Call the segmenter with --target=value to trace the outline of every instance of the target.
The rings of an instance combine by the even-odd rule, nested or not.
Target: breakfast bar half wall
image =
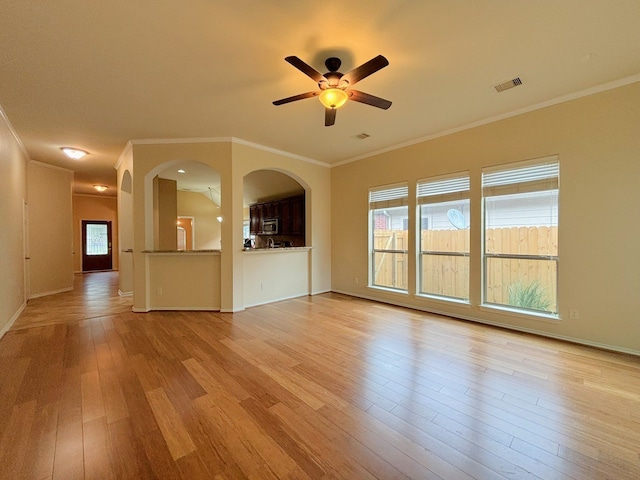
[[[204,250],[202,251],[143,251],[145,263],[144,267],[147,279],[146,284],[146,301],[147,309],[142,311],[161,310],[191,310],[218,311],[221,307],[221,285],[220,250]]]

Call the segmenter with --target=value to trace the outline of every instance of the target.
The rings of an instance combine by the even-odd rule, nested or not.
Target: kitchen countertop
[[[301,251],[307,251],[311,249],[311,246],[305,246],[297,247],[280,247],[264,248],[242,249],[246,253],[281,253]]]
[[[221,253],[221,250],[217,249],[207,249],[203,250],[142,250],[142,253],[159,254],[210,254]]]

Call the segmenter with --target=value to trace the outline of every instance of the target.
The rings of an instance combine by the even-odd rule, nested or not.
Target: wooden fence
[[[549,303],[548,310],[556,312],[557,272],[557,264],[554,260],[489,258],[487,262],[486,278],[487,282],[486,302],[509,305],[509,288],[518,286],[525,287],[536,282]],[[487,254],[496,254],[557,256],[557,227],[512,227],[487,230],[485,240]],[[426,293],[468,299],[469,295],[469,256],[428,255],[424,254],[422,258],[421,281],[422,293]],[[403,254],[377,253],[375,257],[375,284],[394,288],[407,289],[409,256]],[[422,250],[461,253],[469,253],[469,230],[427,230],[422,232]],[[405,250],[408,244],[408,231],[377,231],[374,240],[374,248],[379,249]]]

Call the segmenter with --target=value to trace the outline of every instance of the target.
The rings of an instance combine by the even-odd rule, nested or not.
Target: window
[[[402,184],[371,189],[369,193],[370,233],[370,276],[369,285],[374,286],[407,291],[408,243],[408,188],[407,184]]]
[[[559,163],[556,156],[538,161],[484,169],[482,175],[484,211],[483,292],[484,303],[549,314],[557,315],[558,230]]]
[[[450,176],[433,178],[418,182],[417,191],[419,214],[421,225],[419,243],[420,252],[418,269],[420,293],[469,301],[469,245],[470,241],[469,230],[470,220],[469,203],[469,177],[467,173]]]

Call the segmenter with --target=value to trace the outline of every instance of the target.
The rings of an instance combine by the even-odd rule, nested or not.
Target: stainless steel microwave
[[[263,234],[272,235],[278,234],[278,219],[264,219],[262,225],[262,232]]]

